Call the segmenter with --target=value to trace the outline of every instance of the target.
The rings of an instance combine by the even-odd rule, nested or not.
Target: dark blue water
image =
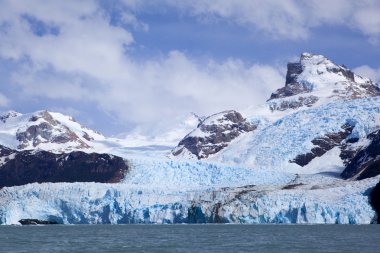
[[[66,225],[52,225],[48,226],[0,226],[0,252],[131,252],[235,252],[328,252],[380,252],[380,225],[236,225]]]

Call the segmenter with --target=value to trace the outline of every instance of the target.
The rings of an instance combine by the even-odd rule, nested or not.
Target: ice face
[[[326,180],[320,176],[312,178],[296,179],[301,183],[278,186],[254,186],[219,188],[213,188],[198,190],[167,189],[143,186],[129,185],[125,183],[111,185],[95,183],[57,183],[31,184],[17,187],[3,188],[0,192],[0,224],[17,224],[19,219],[28,218],[35,218],[45,220],[53,220],[64,224],[129,223],[194,223],[215,222],[238,223],[341,223],[366,224],[370,223],[375,214],[368,202],[368,195],[371,188],[379,181],[379,177],[360,181]]]

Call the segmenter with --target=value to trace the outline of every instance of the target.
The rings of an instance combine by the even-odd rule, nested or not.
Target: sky
[[[81,1],[71,0],[0,0],[0,111],[14,110],[25,113],[41,110],[56,111],[73,116],[80,122],[107,135],[134,132],[143,134],[156,135],[171,129],[193,112],[203,116],[229,109],[240,110],[266,101],[274,91],[284,85],[287,62],[297,61],[302,52],[322,54],[339,64],[344,64],[358,73],[380,82],[380,1],[376,0],[212,0],[85,0]]]

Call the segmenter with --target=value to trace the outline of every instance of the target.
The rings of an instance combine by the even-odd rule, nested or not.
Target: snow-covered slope
[[[366,140],[366,136],[373,131],[380,128],[380,97],[375,97],[345,101],[338,101],[307,110],[303,110],[286,116],[274,122],[261,120],[262,124],[260,128],[231,143],[228,147],[223,150],[211,159],[220,162],[242,165],[262,169],[271,169],[291,171],[299,173],[313,173],[324,172],[329,165],[309,167],[309,162],[300,166],[295,160],[298,156],[310,154],[314,155],[311,160],[320,157],[325,160],[322,155],[330,155],[329,160],[325,161],[340,166],[343,171],[343,161],[341,157],[342,149],[353,146],[359,147],[365,144],[361,142]],[[321,153],[316,152],[321,146],[326,148]],[[335,154],[331,154],[336,146]],[[336,172],[340,172],[338,167]]]
[[[92,130],[82,126],[71,117],[58,113],[43,111],[25,114],[10,111],[0,115],[0,144],[15,149],[23,150],[38,149],[60,152],[81,149],[89,149],[93,147],[92,141],[104,140],[104,136]]]

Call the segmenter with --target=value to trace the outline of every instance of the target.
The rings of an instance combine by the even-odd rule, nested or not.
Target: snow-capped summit
[[[317,106],[329,102],[342,99],[347,100],[358,98],[363,98],[376,96],[380,96],[380,89],[379,85],[366,78],[357,75],[343,65],[338,65],[322,55],[307,53],[303,53],[300,58],[300,62],[287,64],[287,71],[285,87],[279,89],[272,94],[268,101],[269,106],[272,111],[277,110],[284,111],[290,109],[296,109],[302,107],[306,107]]]
[[[1,122],[6,123],[6,121],[10,118],[17,117],[21,115],[22,115],[22,114],[15,111],[11,111],[13,110],[9,111],[8,111],[4,113],[0,114],[0,121],[3,121]]]
[[[104,136],[90,129],[84,127],[77,122],[71,117],[59,113],[44,111],[38,111],[33,113],[23,114],[12,111],[0,114],[0,144],[10,148],[22,150],[39,149],[59,152],[80,149],[90,149],[92,145],[91,141],[104,139]]]
[[[201,120],[196,129],[192,131],[181,140],[176,148],[172,152],[173,156],[187,157],[206,158],[218,152],[227,146],[228,146],[231,141],[241,135],[241,134],[255,130],[257,126],[246,121],[246,120],[240,113],[233,110],[230,110],[215,114]]]

